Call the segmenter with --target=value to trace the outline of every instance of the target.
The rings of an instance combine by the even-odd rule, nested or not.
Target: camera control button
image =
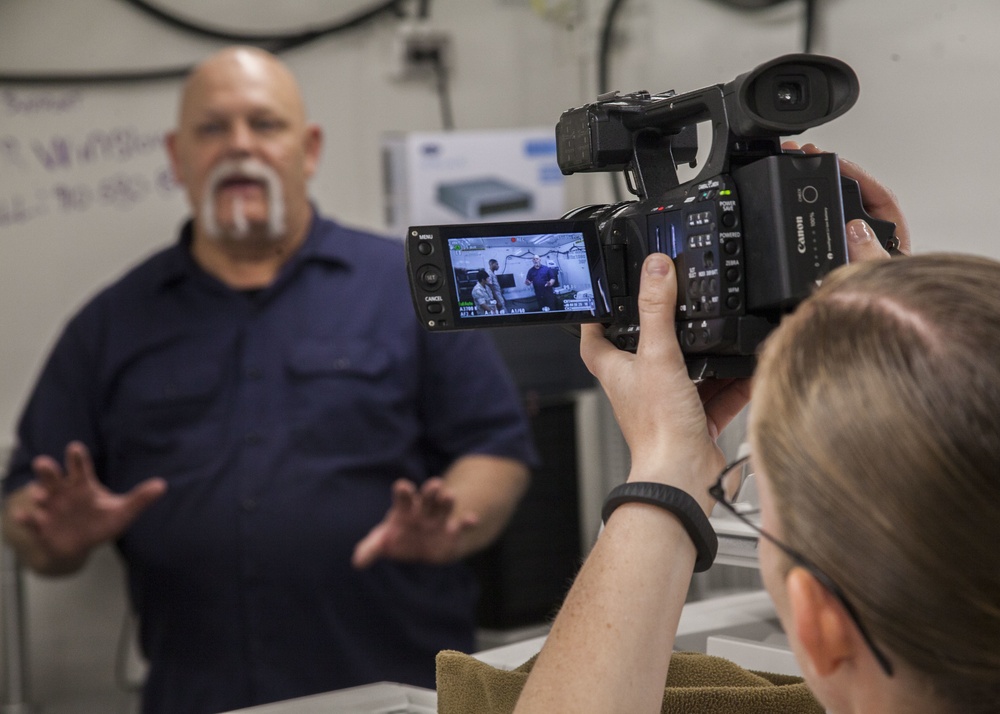
[[[726,270],[726,278],[729,283],[737,283],[740,279],[740,272],[736,267],[731,267]]]
[[[724,211],[721,216],[721,222],[724,227],[728,229],[732,228],[736,225],[737,221],[737,217],[735,213],[731,211]]]
[[[726,298],[726,304],[727,308],[733,310],[737,309],[740,305],[740,300],[739,296],[735,295],[731,295]]]
[[[432,254],[434,249],[433,244],[427,241],[422,241],[417,244],[417,248],[418,252],[422,255],[428,255]]]
[[[735,240],[726,240],[723,245],[724,251],[729,255],[736,255],[739,251],[739,243]]]
[[[443,305],[440,303],[428,303],[427,306],[427,312],[431,314],[439,314],[443,312]]]
[[[634,335],[619,335],[616,339],[616,343],[619,349],[634,351],[637,349],[637,341]]]
[[[438,290],[441,286],[443,281],[443,277],[439,269],[434,266],[425,266],[419,270],[417,277],[420,283],[425,289],[433,291]]]

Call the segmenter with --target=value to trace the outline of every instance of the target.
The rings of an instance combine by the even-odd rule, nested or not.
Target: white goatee
[[[230,159],[222,162],[213,169],[206,182],[206,188],[202,197],[201,216],[202,226],[208,236],[217,239],[227,236],[236,240],[244,240],[251,236],[250,225],[242,197],[238,196],[234,199],[232,209],[232,225],[224,229],[220,223],[215,210],[215,195],[221,183],[229,179],[243,177],[262,181],[267,192],[268,200],[267,238],[277,241],[283,237],[285,230],[285,209],[280,178],[272,168],[258,159],[250,158],[239,160]]]

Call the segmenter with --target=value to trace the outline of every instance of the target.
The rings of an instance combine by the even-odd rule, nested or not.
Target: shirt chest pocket
[[[111,457],[124,469],[165,473],[188,469],[204,461],[217,445],[224,420],[222,414],[225,407],[225,372],[220,361],[203,358],[178,360],[166,359],[164,354],[159,359],[140,364],[122,375],[116,397],[110,410],[112,446]]]
[[[400,380],[402,376],[393,363],[393,356],[383,348],[366,342],[341,345],[316,341],[299,343],[288,351],[286,364],[289,387],[288,400],[290,425],[295,443],[309,452],[379,449],[378,442],[390,437],[396,427],[392,424],[404,412],[410,411],[405,407],[407,389]]]

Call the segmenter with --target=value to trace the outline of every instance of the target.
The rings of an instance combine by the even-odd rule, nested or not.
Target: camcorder
[[[798,134],[846,113],[858,99],[858,76],[841,60],[806,53],[776,57],[731,81],[685,93],[611,93],[562,114],[555,129],[558,164],[563,174],[622,171],[635,200],[576,208],[557,220],[413,226],[406,236],[407,265],[416,312],[427,330],[448,330],[519,325],[604,323],[606,336],[620,349],[635,351],[639,339],[638,298],[641,264],[651,251],[666,253],[675,261],[678,286],[676,331],[692,379],[742,377],[752,374],[759,344],[814,288],[828,272],[847,261],[845,221],[865,218],[888,251],[896,250],[895,223],[873,219],[864,210],[857,182],[840,176],[837,155],[782,150],[780,137]],[[697,175],[682,183],[677,171],[684,163],[697,170],[700,124],[712,139]]]

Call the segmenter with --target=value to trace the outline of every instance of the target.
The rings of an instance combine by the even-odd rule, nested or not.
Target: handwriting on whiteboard
[[[130,123],[127,113],[112,114],[89,94],[79,90],[14,90],[4,87],[0,92],[0,114],[10,118],[0,128],[0,233],[32,222],[60,218],[72,220],[90,212],[103,210],[126,211],[154,200],[174,201],[181,191],[171,174],[164,147],[164,130],[140,128]]]
[[[0,91],[0,106],[9,113],[15,115],[34,114],[55,114],[67,112],[80,104],[84,93],[80,90],[42,91],[25,92],[6,88]]]

